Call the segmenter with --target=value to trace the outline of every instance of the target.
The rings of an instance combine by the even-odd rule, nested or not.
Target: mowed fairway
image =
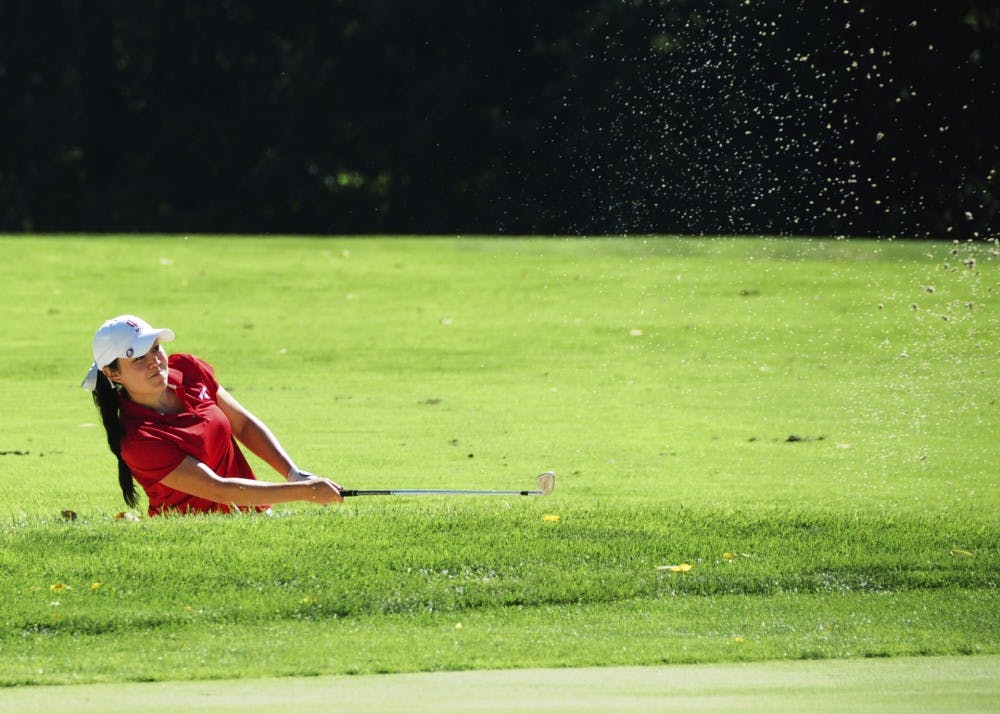
[[[37,687],[0,690],[0,712],[74,712],[78,714],[131,714],[141,700],[143,711],[151,714],[184,711],[218,714],[283,711],[310,714],[334,711],[437,714],[444,712],[576,712],[638,714],[653,712],[743,712],[757,714],[816,712],[875,712],[879,714],[922,711],[935,713],[988,714],[996,711],[996,678],[1000,662],[998,657],[926,657],[871,660],[837,660],[671,666],[485,671],[200,682],[80,685],[71,687]]]
[[[10,686],[535,668],[755,662],[925,655],[996,655],[1000,649],[998,574],[1000,283],[996,245],[777,239],[351,239],[167,236],[1,238],[3,403],[0,419],[0,684]],[[301,466],[353,488],[530,488],[541,470],[558,472],[556,492],[547,498],[358,498],[338,508],[279,507],[274,516],[127,520],[95,408],[78,386],[90,363],[90,339],[103,318],[130,311],[177,332],[171,351],[192,351],[214,364],[221,382],[270,426]],[[996,669],[996,658],[972,658],[976,666]]]

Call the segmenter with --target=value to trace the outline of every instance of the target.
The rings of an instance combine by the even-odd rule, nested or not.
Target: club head
[[[539,475],[536,479],[536,482],[538,490],[542,495],[549,495],[553,492],[555,485],[555,472],[548,471]]]

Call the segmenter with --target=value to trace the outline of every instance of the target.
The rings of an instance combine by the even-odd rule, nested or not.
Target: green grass
[[[127,714],[141,701],[144,713],[192,711],[220,714],[284,710],[307,713],[344,712],[509,712],[614,712],[642,714],[652,711],[689,712],[748,712],[753,714],[870,712],[884,714],[920,711],[969,714],[995,712],[997,669],[1000,657],[893,658],[722,664],[662,667],[619,667],[448,672],[392,675],[330,676],[202,682],[174,682],[80,685],[72,687],[7,688],[0,690],[0,711],[62,712],[68,710],[82,714]]]
[[[997,584],[1000,492],[998,264],[995,245],[754,239],[338,239],[170,237],[2,238],[1,383],[6,407],[0,413],[0,649],[2,685],[475,669],[999,653]],[[557,492],[547,499],[358,499],[338,508],[279,507],[274,517],[117,520],[120,496],[93,405],[77,387],[89,365],[89,339],[104,317],[130,311],[177,332],[173,350],[194,352],[213,362],[224,385],[270,425],[303,468],[332,476],[349,487],[525,488],[542,469],[559,473]],[[686,573],[658,568],[685,563]]]

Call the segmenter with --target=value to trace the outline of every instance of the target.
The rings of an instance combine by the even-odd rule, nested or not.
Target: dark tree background
[[[993,238],[1000,227],[1000,85],[1000,3],[988,0],[924,3],[842,0],[785,2],[778,0],[586,0],[571,2],[379,0],[275,3],[244,0],[57,1],[1,0],[0,10],[0,230],[306,233],[743,233]]]

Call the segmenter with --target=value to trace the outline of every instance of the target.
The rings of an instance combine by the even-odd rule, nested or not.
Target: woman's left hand
[[[329,480],[315,475],[309,472],[295,469],[290,473],[288,475],[287,480],[290,482],[304,481],[323,478],[325,480]],[[338,491],[343,490],[342,486],[332,481],[330,482],[336,487]]]

